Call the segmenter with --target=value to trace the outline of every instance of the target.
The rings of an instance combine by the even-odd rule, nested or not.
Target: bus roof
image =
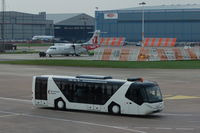
[[[121,79],[112,79],[112,78],[111,76],[107,76],[93,75],[85,75],[73,76],[69,76],[53,75],[41,75],[39,76],[35,76],[38,77],[47,77],[56,78],[71,79],[81,79],[82,81],[85,80],[101,81],[105,81],[118,82],[129,82],[143,84],[148,83],[152,83],[150,84],[154,83],[154,84],[157,82],[146,81],[148,80],[140,81],[135,80],[137,81],[132,81]]]

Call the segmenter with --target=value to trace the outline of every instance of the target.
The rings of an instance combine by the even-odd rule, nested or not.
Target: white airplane
[[[71,55],[80,56],[80,54],[85,53],[89,52],[88,51],[88,50],[92,50],[97,48],[100,47],[100,31],[98,30],[96,30],[93,35],[91,39],[88,42],[80,44],[75,43],[73,44],[74,43],[69,43],[55,44],[55,45],[48,48],[46,52],[46,54],[50,57],[52,57],[52,55],[63,55],[67,56]]]
[[[50,41],[54,39],[54,36],[40,35],[36,36],[33,36],[32,40],[37,40]]]

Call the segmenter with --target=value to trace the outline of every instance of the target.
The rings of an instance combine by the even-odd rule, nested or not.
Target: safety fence
[[[144,47],[174,47],[176,43],[176,38],[145,38],[144,43]]]
[[[125,40],[125,38],[123,37],[115,37],[111,38],[101,38],[100,41],[100,45],[111,46],[122,46],[124,44]]]
[[[95,51],[95,54],[94,59],[97,60],[104,60],[123,61],[158,61],[177,60],[199,60],[200,58],[200,47],[195,47],[187,49],[185,49],[182,47],[176,48],[178,47],[165,48],[145,47],[147,48],[142,47],[138,48],[139,47],[123,47],[119,48],[115,47],[116,48],[100,48]]]

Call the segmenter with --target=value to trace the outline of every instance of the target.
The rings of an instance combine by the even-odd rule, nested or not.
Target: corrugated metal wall
[[[53,35],[53,21],[47,21],[46,18],[46,14],[44,13],[35,14],[31,14],[15,12],[5,12],[4,23],[4,39],[7,40],[28,40],[32,39],[33,36],[38,35]],[[0,24],[2,24],[2,12],[0,15]],[[0,29],[1,31],[1,26],[0,25]],[[0,33],[0,38],[1,36],[1,32]]]
[[[200,9],[198,10],[163,10],[159,11],[159,10],[150,11],[146,10],[144,14],[145,18],[145,25],[144,23],[145,31],[145,37],[168,38],[177,38],[178,43],[179,42],[200,42]],[[96,14],[97,29],[102,30],[100,31],[106,32],[106,34],[102,34],[103,37],[126,37],[127,41],[132,41],[136,42],[141,41],[142,21],[142,11],[137,10],[133,11],[127,10],[118,10],[114,11],[97,11]],[[118,19],[104,19],[104,13],[118,13]]]

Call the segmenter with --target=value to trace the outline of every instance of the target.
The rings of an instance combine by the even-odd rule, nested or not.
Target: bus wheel
[[[109,113],[114,114],[120,114],[121,113],[120,108],[121,107],[117,104],[113,102],[109,105],[108,109]]]
[[[66,105],[65,106],[65,102],[61,99],[63,98],[60,98],[55,101],[55,105],[56,109],[60,110],[64,110]]]

